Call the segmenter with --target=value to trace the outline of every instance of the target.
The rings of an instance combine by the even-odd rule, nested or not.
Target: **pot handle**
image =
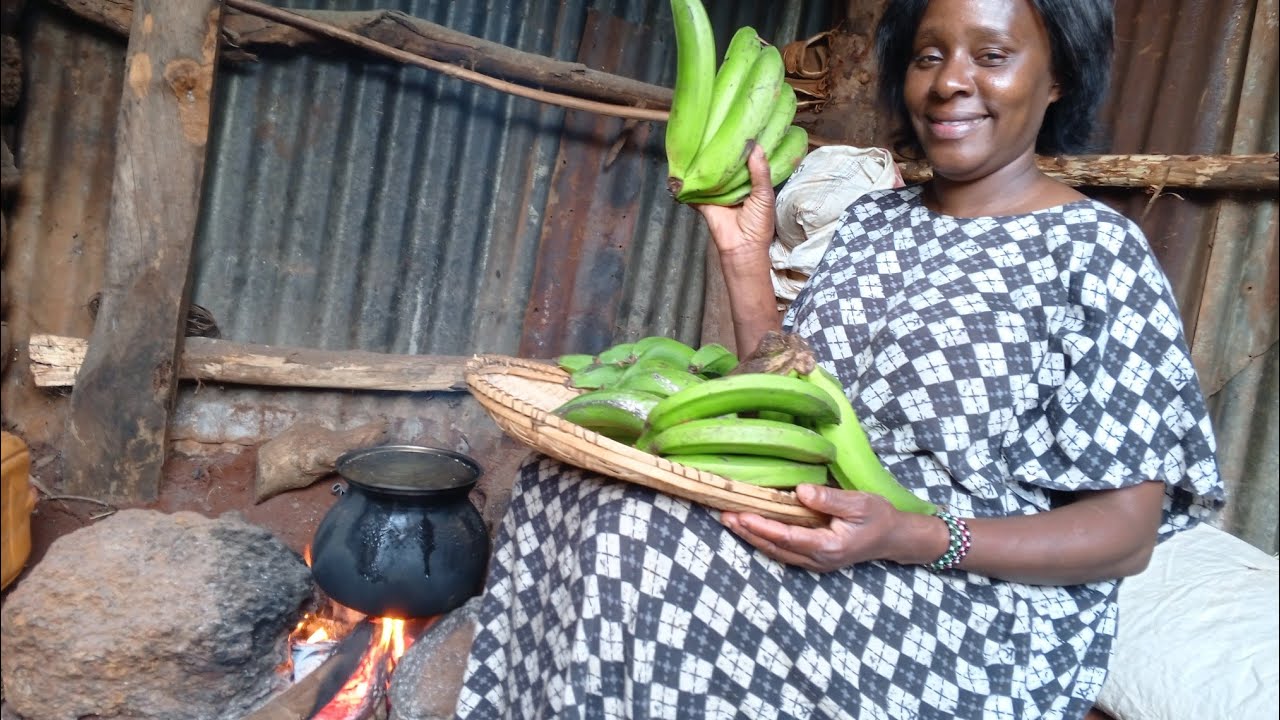
[[[339,482],[335,482],[331,487],[330,491],[332,495],[341,496],[346,494],[346,489],[344,485]]]

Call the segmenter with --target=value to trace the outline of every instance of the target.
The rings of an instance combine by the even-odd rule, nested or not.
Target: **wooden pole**
[[[1150,188],[1155,191],[1179,188],[1196,188],[1238,191],[1275,191],[1280,188],[1280,155],[1273,153],[1249,155],[1109,155],[1037,156],[1037,166],[1046,174],[1073,186]],[[926,162],[899,163],[904,180],[909,183],[922,182],[932,177],[932,170]]]
[[[117,127],[115,169],[108,226],[104,292],[90,344],[71,402],[69,425],[63,455],[63,491],[121,501],[151,501],[158,495],[179,351],[186,314],[191,252],[201,190],[221,14],[220,0],[136,0],[126,58],[125,82]]]
[[[185,339],[177,365],[179,379],[203,382],[298,388],[419,392],[439,391],[456,392],[467,390],[463,372],[470,357],[390,354],[358,351],[335,351],[241,343],[216,339],[192,337]],[[28,348],[32,377],[36,387],[67,387],[75,385],[89,345],[85,339],[42,334],[30,337]]]

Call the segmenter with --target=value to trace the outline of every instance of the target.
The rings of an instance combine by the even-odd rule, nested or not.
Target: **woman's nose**
[[[958,94],[971,94],[973,90],[972,63],[966,58],[950,57],[943,60],[937,68],[931,90],[939,98],[946,99]]]

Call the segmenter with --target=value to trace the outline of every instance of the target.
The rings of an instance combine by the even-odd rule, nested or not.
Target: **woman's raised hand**
[[[714,242],[722,258],[730,259],[742,256],[756,256],[767,253],[774,234],[775,210],[775,198],[770,179],[770,174],[765,154],[762,148],[756,144],[749,153],[747,163],[752,184],[751,192],[741,205],[730,207],[700,204],[693,204],[705,218]]]
[[[897,510],[886,500],[876,495],[816,485],[801,485],[796,488],[797,498],[806,506],[831,518],[827,526],[815,528],[799,527],[747,513],[723,512],[721,520],[730,530],[773,559],[817,572],[825,572],[872,560],[897,560],[904,550],[903,545],[911,541],[902,531],[912,518]],[[941,532],[939,541],[946,542],[942,523],[934,520]],[[933,550],[921,548],[926,557]],[[945,546],[931,556],[940,555]]]

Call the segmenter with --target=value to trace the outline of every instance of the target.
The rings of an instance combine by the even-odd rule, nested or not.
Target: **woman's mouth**
[[[928,124],[930,133],[940,139],[946,139],[950,140],[964,138],[975,130],[986,120],[988,116],[969,116],[967,117],[945,118],[929,117]]]

